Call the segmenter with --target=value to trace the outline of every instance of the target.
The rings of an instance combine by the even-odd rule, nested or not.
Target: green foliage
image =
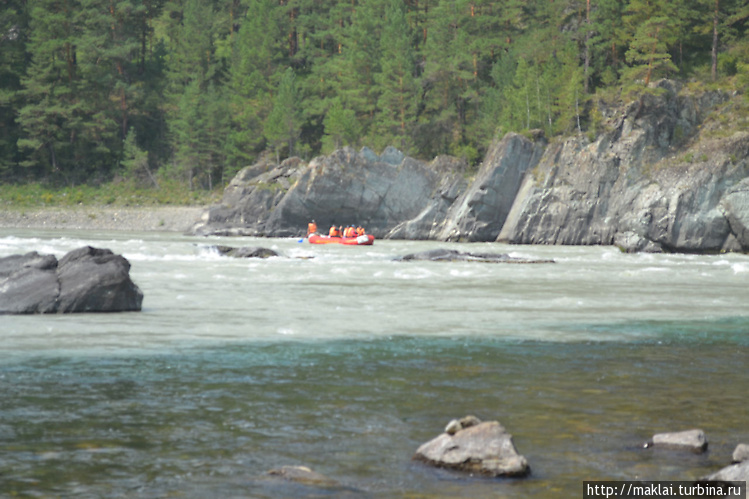
[[[280,162],[280,150],[285,147],[290,157],[294,155],[296,141],[300,132],[298,110],[296,78],[294,72],[291,68],[287,68],[283,74],[276,94],[273,100],[273,107],[264,124],[263,130],[268,143],[272,145],[276,153],[278,162]]]
[[[403,3],[399,0],[391,0],[385,14],[385,19],[380,46],[381,60],[380,65],[381,71],[374,77],[380,88],[380,95],[377,103],[378,111],[377,115],[376,138],[380,143],[375,143],[376,147],[389,145],[394,145],[405,152],[411,152],[411,124],[416,118],[417,87],[414,75],[414,56],[412,48],[412,34],[406,18]]]
[[[222,194],[220,189],[209,191],[187,191],[184,184],[172,178],[161,175],[158,179],[159,188],[145,187],[132,180],[110,182],[97,186],[82,185],[74,187],[55,187],[35,182],[24,184],[0,184],[0,206],[15,209],[31,207],[60,206],[102,206],[106,205],[121,206],[142,206],[165,205],[187,206],[194,205],[205,205],[217,202]]]
[[[354,111],[343,107],[339,99],[334,99],[325,117],[324,122],[325,131],[323,141],[324,150],[329,153],[346,145],[354,144],[359,136],[359,128]]]
[[[284,0],[6,0],[0,18],[0,179],[29,179],[69,188],[83,183],[102,184],[123,174],[127,182],[163,188],[167,177],[189,190],[212,189],[271,148],[277,155],[314,155],[349,143],[381,149],[390,144],[426,159],[442,153],[460,155],[475,163],[498,133],[540,130],[548,137],[576,133],[599,134],[602,119],[588,102],[593,95],[639,95],[658,77],[675,77],[695,81],[694,85],[749,93],[749,6],[742,0],[590,0],[590,13],[583,0],[432,0],[425,2],[386,0]],[[747,122],[742,116],[726,126]]]

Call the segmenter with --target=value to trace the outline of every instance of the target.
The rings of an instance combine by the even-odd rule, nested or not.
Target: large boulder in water
[[[531,472],[526,458],[518,453],[512,441],[512,437],[499,422],[480,422],[467,427],[453,428],[449,425],[447,431],[419,447],[414,455],[415,459],[437,467],[451,469],[494,477],[523,477]]]
[[[57,259],[52,255],[41,255],[36,252],[31,252],[24,255],[12,255],[0,259],[0,313],[12,314],[50,313],[56,311],[56,302],[59,295],[59,282],[56,275]]]
[[[0,259],[0,313],[8,314],[59,313],[141,311],[143,294],[129,277],[130,264],[125,258],[107,249],[100,249],[87,246],[69,252],[58,261],[53,255],[41,255],[35,252],[24,255],[14,255]]]

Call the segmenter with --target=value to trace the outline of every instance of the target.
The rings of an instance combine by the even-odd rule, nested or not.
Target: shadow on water
[[[562,343],[461,336],[447,337],[394,336],[385,338],[237,343],[179,352],[105,357],[36,357],[0,366],[0,495],[106,497],[466,497],[578,497],[584,480],[691,480],[726,465],[735,444],[749,441],[749,416],[746,412],[749,319],[737,318],[710,322],[637,322],[608,325],[580,325],[589,332],[600,329],[608,339],[619,331],[631,340],[642,330],[642,340]],[[417,446],[440,433],[448,420],[468,414],[501,422],[513,435],[517,448],[531,463],[532,475],[526,480],[487,480],[430,468],[410,460]],[[642,448],[653,433],[702,427],[710,442],[709,452],[701,455]],[[335,480],[338,485],[319,487],[269,479],[265,472],[284,465],[304,465]]]

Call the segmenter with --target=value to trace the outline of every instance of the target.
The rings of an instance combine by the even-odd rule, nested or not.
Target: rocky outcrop
[[[616,105],[597,102],[602,118],[599,136],[579,135],[547,143],[511,133],[493,143],[473,179],[465,162],[441,155],[429,163],[410,158],[390,147],[379,156],[367,148],[357,152],[348,147],[306,162],[294,157],[278,165],[268,158],[241,171],[226,189],[222,203],[207,210],[192,232],[198,234],[273,236],[302,236],[309,220],[315,219],[322,231],[331,225],[361,224],[377,238],[459,241],[492,241],[525,244],[616,245],[627,252],[700,252],[749,251],[749,132],[725,133],[709,116],[736,96],[712,90],[698,95],[682,91],[677,83],[662,79],[633,103]]]
[[[58,260],[52,255],[43,255],[33,252],[23,255],[14,255],[0,259],[0,313],[9,314],[100,312],[135,311],[141,310],[143,295],[139,288],[133,283],[129,276],[130,264],[125,258],[106,249],[99,249],[86,246],[70,252]]]
[[[699,97],[678,95],[678,87],[667,81],[658,83],[661,95],[647,94],[621,111],[611,110],[608,117],[610,130],[590,142],[586,137],[576,137],[549,145],[534,172],[526,176],[498,240],[503,242],[527,244],[618,244],[624,251],[657,251],[716,252],[724,250],[747,250],[745,224],[749,222],[749,194],[745,178],[749,173],[749,134],[744,132],[727,137],[701,138],[698,133],[707,113],[728,97],[719,93],[707,93]]]
[[[499,422],[477,422],[472,419],[470,424],[465,426],[457,420],[457,426],[451,421],[447,428],[451,433],[445,432],[419,447],[413,459],[438,467],[495,477],[521,477],[530,474],[530,468],[526,459],[517,452],[510,435]]]
[[[340,225],[355,224],[365,226],[368,233],[381,238],[401,223],[421,217],[421,221],[403,230],[403,235],[415,236],[415,227],[431,227],[432,221],[438,219],[462,189],[464,182],[460,170],[464,165],[453,158],[439,157],[429,164],[410,158],[390,147],[380,156],[366,148],[359,152],[347,147],[326,156],[317,157],[307,164],[296,158],[289,159],[276,166],[271,163],[263,162],[240,171],[227,188],[221,204],[208,210],[191,232],[204,235],[247,235],[285,237],[302,235],[309,221],[314,219],[323,231],[332,224]],[[424,211],[431,202],[432,208]]]
[[[520,263],[524,264],[537,263],[554,263],[554,260],[533,260],[511,257],[506,254],[464,252],[447,249],[435,249],[406,255],[396,259],[396,261],[421,261],[444,262],[471,262],[494,263]]]
[[[526,172],[534,168],[542,156],[544,150],[543,146],[511,132],[505,136],[503,140],[493,143],[475,179],[464,193],[451,207],[437,239],[448,241],[491,241],[497,238],[505,222]]]

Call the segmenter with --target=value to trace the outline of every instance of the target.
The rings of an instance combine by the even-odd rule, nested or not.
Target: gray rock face
[[[394,227],[386,234],[385,238],[394,239],[429,240],[438,239],[448,221],[448,215],[451,207],[465,190],[469,184],[462,175],[468,166],[461,160],[447,156],[439,156],[428,166],[440,176],[439,184],[428,199],[422,200],[423,208],[415,217],[401,223]]]
[[[525,458],[518,453],[512,441],[512,437],[497,421],[481,423],[461,429],[452,434],[444,433],[419,447],[413,459],[422,461],[434,466],[495,477],[503,476],[512,477],[521,477],[530,474],[530,468]]]
[[[740,181],[749,174],[749,133],[738,133],[731,137],[697,141],[690,148],[686,141],[695,138],[706,111],[726,97],[716,93],[708,93],[699,98],[678,96],[668,82],[660,82],[665,94],[658,96],[646,95],[619,114],[608,115],[611,131],[600,136],[593,143],[582,137],[571,138],[548,146],[534,174],[527,175],[498,239],[504,242],[528,244],[616,244],[626,251],[658,251],[713,252],[724,250],[747,249],[745,224],[749,222],[749,184]]]
[[[731,231],[736,238],[737,242],[745,249],[749,248],[749,178],[746,178],[729,189],[727,193],[721,199],[719,209],[725,217],[730,225]]]
[[[496,239],[505,222],[526,172],[534,168],[542,156],[543,147],[517,134],[510,133],[491,147],[476,178],[467,190],[453,205],[450,209],[443,227],[436,239],[451,241],[491,241]]]
[[[15,255],[0,259],[0,313],[11,314],[99,312],[130,311],[141,310],[143,294],[129,277],[130,264],[125,258],[106,249],[98,249],[87,246],[70,252],[59,261],[52,255],[42,256],[35,252],[24,255]]]
[[[369,149],[358,153],[350,148],[344,148],[326,156],[317,157],[307,165],[297,158],[287,160],[277,167],[271,164],[259,164],[241,171],[226,190],[221,205],[210,208],[192,232],[198,234],[239,235],[259,235],[280,237],[297,236],[303,233],[309,220],[315,219],[322,231],[333,224],[340,225],[355,224],[365,226],[368,233],[380,238],[399,224],[419,216],[433,197],[439,199],[455,190],[458,174],[443,171],[454,167],[454,161],[444,166],[445,160],[426,163],[405,157],[397,150],[390,148],[379,158]]]
[[[0,259],[0,313],[11,314],[23,314],[48,313],[56,311],[56,302],[59,295],[60,287],[55,271],[58,263],[56,258],[52,255],[41,255],[36,252],[32,252],[24,255],[13,255]]]

